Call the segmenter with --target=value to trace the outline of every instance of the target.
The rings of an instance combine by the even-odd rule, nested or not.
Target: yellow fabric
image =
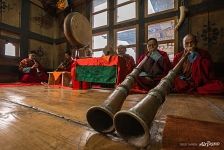
[[[102,56],[102,59],[107,61],[108,63],[110,60],[111,56]]]
[[[62,72],[53,72],[53,74],[55,81],[61,76]]]

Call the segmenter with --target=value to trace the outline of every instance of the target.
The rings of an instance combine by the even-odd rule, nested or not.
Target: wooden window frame
[[[174,20],[175,25],[177,24],[177,20],[178,20],[177,16],[169,18],[153,21],[154,22],[147,22],[145,25],[145,45],[148,39],[148,26],[150,25],[164,22]],[[172,40],[168,40],[158,41],[158,44],[170,43],[174,43],[174,55],[178,50],[178,31],[175,31],[174,29],[174,39]]]
[[[138,44],[137,44],[139,41],[139,35],[138,37],[139,33],[139,26],[137,25],[133,25],[135,26],[121,27],[123,28],[114,29],[114,45],[113,45],[115,50],[116,48],[117,50],[118,45],[117,47],[117,32],[125,30],[134,29],[135,27],[136,31],[136,44],[126,45],[125,46],[126,48],[130,48],[135,47],[136,49],[135,54],[136,52],[136,58],[135,58],[137,62],[138,54],[138,50],[137,52],[138,48]]]
[[[178,9],[178,1],[176,0],[174,0],[174,8],[166,10],[151,14],[148,14],[148,0],[146,0],[144,1],[145,5],[145,9],[144,7],[145,11],[145,18],[152,16],[155,16],[168,13],[171,12],[179,10]]]
[[[11,58],[20,58],[20,42],[18,41],[10,40],[2,39],[0,40],[5,40],[8,42],[4,42],[2,46],[3,46],[3,50],[0,54],[0,57]],[[8,44],[6,43],[10,43],[14,45],[15,47],[15,56],[11,56],[5,55],[5,44]]]
[[[135,26],[131,26],[119,28],[114,30],[114,47],[117,47],[117,32],[125,30],[133,29],[136,28],[136,44],[126,45],[124,46],[129,47],[133,47],[133,45],[137,45],[138,41],[138,25],[133,25]]]
[[[107,8],[104,9],[99,11],[93,12],[93,8],[94,10],[93,5],[93,0],[91,3],[91,13],[90,18],[91,22],[90,22],[92,26],[92,28],[93,30],[107,27],[109,26],[109,0],[107,0]],[[102,26],[97,27],[93,27],[94,23],[93,19],[94,17],[93,16],[104,12],[107,12],[107,24]]]
[[[137,0],[133,0],[122,3],[117,5],[117,0],[115,1],[114,12],[114,18],[113,22],[114,20],[114,25],[125,23],[130,22],[136,20],[140,19],[139,18],[138,15],[139,4]],[[135,10],[136,16],[137,17],[130,19],[118,22],[117,21],[117,13],[119,12],[116,10],[120,7],[133,3],[134,1],[135,3],[135,8],[136,12]]]

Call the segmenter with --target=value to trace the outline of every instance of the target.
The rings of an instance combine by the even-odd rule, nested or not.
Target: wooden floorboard
[[[28,106],[32,106],[41,110],[51,112],[59,115],[64,116],[85,124],[87,123],[86,118],[86,113],[89,108],[94,105],[100,105],[112,91],[106,90],[82,90],[76,91],[68,89],[49,88],[45,86],[31,86],[33,87],[28,87],[10,88],[0,89],[0,95],[2,95],[0,99],[2,99],[21,104]],[[138,95],[134,95],[128,96],[127,100],[124,104],[123,109],[127,109],[135,105],[139,101],[139,97],[145,96],[140,94]]]
[[[57,149],[64,149],[62,150],[71,149],[76,149],[80,142],[80,137],[84,136],[84,134],[88,134],[86,129],[82,126],[70,123],[55,117],[50,116],[18,105],[7,102],[1,101],[0,106],[1,117],[0,122],[0,141],[1,149],[21,150],[26,149],[24,150],[32,149],[36,150]]]
[[[75,91],[71,89],[55,88],[44,86],[25,86],[21,87],[0,88],[0,150],[27,150],[31,149],[38,150],[51,150],[55,149],[66,150],[77,150],[81,149],[90,150],[124,150],[128,149],[133,150],[138,148],[130,145],[125,142],[115,134],[113,135],[105,136],[95,132],[87,125],[86,116],[87,110],[92,106],[101,104],[111,92],[111,90],[81,90]],[[145,149],[161,149],[162,133],[167,115],[172,115],[186,118],[219,123],[224,123],[224,96],[204,96],[180,94],[170,94],[164,103],[159,109],[154,120],[150,131],[151,135],[150,145]],[[122,109],[129,109],[142,99],[146,95],[142,94],[134,94],[128,96]]]

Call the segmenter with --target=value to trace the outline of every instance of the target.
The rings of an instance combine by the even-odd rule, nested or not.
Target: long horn
[[[181,26],[185,19],[186,15],[186,13],[188,10],[185,6],[181,6],[179,7],[180,11],[180,17],[177,24],[176,23],[175,30],[178,30],[180,26]]]
[[[137,66],[137,67],[133,69],[133,70],[125,79],[121,84],[116,87],[116,88],[103,103],[99,106],[94,106],[89,109],[86,116],[87,118],[87,120],[90,126],[95,130],[102,133],[110,133],[114,131],[115,129],[114,130],[113,120],[114,114],[120,110],[124,101],[128,95],[129,91],[134,83],[135,81],[135,79],[139,74],[142,67],[149,57],[151,55],[148,53],[144,58]]]
[[[178,63],[160,82],[154,89],[150,90],[146,96],[138,103],[135,106],[128,110],[119,111],[119,112],[115,114],[114,119],[114,125],[116,130],[123,139],[132,144],[139,147],[144,147],[148,145],[149,143],[150,136],[149,131],[149,126],[151,123],[160,105],[164,102],[165,98],[165,96],[169,93],[171,88],[172,88],[172,84],[175,77],[180,70],[187,55],[187,53],[186,52]]]

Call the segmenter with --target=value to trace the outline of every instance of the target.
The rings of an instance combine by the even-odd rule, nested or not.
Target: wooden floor
[[[90,90],[76,91],[69,89],[55,88],[44,86],[26,86],[20,87],[0,88],[0,149],[3,150],[82,150],[136,150],[139,149],[128,144],[115,134],[113,135],[106,136],[99,134],[87,126],[86,116],[86,112],[90,106],[101,104],[111,92],[107,90]],[[170,94],[167,98],[155,117],[151,130],[151,140],[150,145],[145,149],[158,149],[161,147],[162,133],[161,133],[165,123],[166,115],[173,115],[194,119],[213,122],[224,123],[224,96],[206,96],[180,95]],[[133,95],[129,95],[122,108],[123,109],[127,109],[133,106],[145,96],[142,94],[135,94]]]

